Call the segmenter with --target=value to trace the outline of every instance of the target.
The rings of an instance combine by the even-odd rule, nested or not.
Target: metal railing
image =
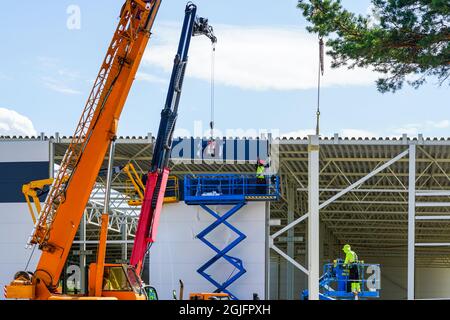
[[[216,198],[218,200],[223,199],[263,200],[277,200],[279,197],[279,177],[275,175],[270,176],[266,175],[264,179],[257,179],[256,174],[250,174],[246,175],[240,174],[203,174],[194,176],[186,176],[184,182],[184,195],[185,201],[206,199],[207,198],[212,199]]]
[[[324,289],[323,292],[326,296],[338,298],[349,298],[354,297],[352,283],[357,284],[358,296],[362,298],[375,298],[379,297],[380,283],[380,264],[366,264],[363,262],[357,262],[346,265],[340,261],[324,265],[324,273],[320,281],[320,286]],[[358,277],[357,279],[351,279],[350,273],[352,273],[352,269],[356,269]]]

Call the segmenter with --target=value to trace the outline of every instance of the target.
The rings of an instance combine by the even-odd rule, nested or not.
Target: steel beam
[[[271,246],[271,248],[275,251],[281,256],[296,267],[307,275],[309,275],[309,271],[304,267],[296,261],[290,257],[284,252],[272,243]]]
[[[419,197],[439,197],[450,196],[450,191],[444,190],[430,190],[424,191],[426,190],[421,190],[416,192],[416,196]]]
[[[354,189],[350,192],[370,193],[407,193],[408,191],[409,190],[397,188],[399,189],[369,189],[371,188],[366,189],[356,188],[358,189]],[[320,188],[319,192],[340,192],[344,190],[344,188]],[[297,191],[303,192],[307,192],[307,188],[297,188]],[[450,193],[449,191],[449,195],[450,197]]]
[[[416,202],[416,207],[450,207],[450,202]]]
[[[424,221],[435,220],[450,220],[450,215],[433,215],[429,216],[416,216],[415,219],[418,220]]]
[[[416,243],[415,246],[418,247],[450,247],[450,243],[445,243],[441,242],[439,243]]]
[[[107,240],[107,244],[132,244],[135,242],[132,240]],[[94,240],[80,241],[77,240],[72,243],[77,244],[98,244],[98,240]]]

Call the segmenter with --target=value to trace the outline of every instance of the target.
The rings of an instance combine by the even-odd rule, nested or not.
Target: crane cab
[[[111,298],[115,298],[119,300],[158,300],[156,289],[150,286],[145,286],[133,267],[128,265],[120,264],[105,264],[104,267],[102,287],[102,297]],[[97,264],[93,262],[89,267],[89,295],[94,295],[95,279]]]

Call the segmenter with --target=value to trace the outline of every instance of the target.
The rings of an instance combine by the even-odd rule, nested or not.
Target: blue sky
[[[4,3],[0,15],[3,27],[0,32],[3,43],[0,58],[3,63],[0,71],[0,135],[35,132],[72,134],[74,130],[117,23],[117,19],[123,0],[57,0],[26,1],[26,10],[12,1]],[[216,61],[216,126],[223,134],[230,130],[239,130],[245,134],[260,129],[274,129],[286,134],[305,134],[314,128],[315,119],[317,58],[315,37],[303,31],[306,23],[296,5],[296,0],[274,1],[265,0],[227,1],[196,0],[199,15],[208,17],[219,38]],[[337,133],[344,135],[397,135],[403,133],[414,135],[420,132],[427,136],[447,136],[450,131],[450,93],[448,85],[437,88],[432,82],[417,90],[408,87],[395,94],[380,94],[373,83],[376,76],[368,70],[353,72],[326,69],[322,92],[322,132],[326,135]],[[184,14],[185,0],[163,0],[153,31],[154,37],[151,41],[123,112],[119,128],[119,135],[144,135],[157,130],[160,111],[164,103],[172,63]],[[203,121],[205,133],[210,116],[210,84],[209,80],[210,48],[207,39],[196,38],[193,42],[181,103],[178,125],[181,134],[194,134],[194,121]],[[81,9],[81,29],[69,30],[66,25],[69,17],[67,9],[72,4]],[[345,0],[343,4],[353,11],[366,13],[370,0]]]

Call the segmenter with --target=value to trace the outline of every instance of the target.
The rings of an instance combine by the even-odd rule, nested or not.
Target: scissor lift
[[[216,219],[213,223],[198,234],[197,237],[199,239],[215,252],[216,254],[196,271],[217,288],[214,292],[221,292],[228,293],[233,300],[239,299],[227,289],[227,288],[247,272],[241,259],[229,255],[228,253],[245,239],[246,235],[239,230],[229,222],[227,220],[234,215],[247,204],[248,201],[277,201],[279,198],[279,176],[266,177],[266,184],[258,184],[255,175],[211,174],[202,174],[204,175],[186,176],[184,182],[184,200],[187,205],[198,205]],[[230,229],[237,234],[237,238],[224,248],[219,248],[206,239],[207,235],[222,224]],[[221,283],[206,272],[208,269],[222,258],[235,267],[236,272],[228,279]],[[230,205],[231,207],[227,212],[221,215],[209,207],[214,205]]]
[[[319,297],[320,300],[335,300],[374,299],[380,297],[380,264],[366,264],[363,262],[359,262],[355,263],[358,267],[360,279],[355,282],[359,282],[361,291],[355,297],[355,294],[351,292],[351,282],[354,281],[349,279],[349,273],[348,266],[345,266],[343,259],[337,259],[332,263],[324,264],[324,272],[319,281],[320,290]],[[309,290],[304,290],[302,293],[302,300],[308,300],[309,294]]]

